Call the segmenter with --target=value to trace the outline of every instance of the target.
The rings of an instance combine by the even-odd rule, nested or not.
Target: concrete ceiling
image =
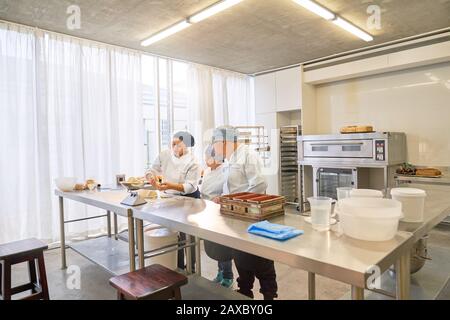
[[[171,25],[217,1],[211,0],[0,0],[0,19],[6,20],[85,38],[136,49],[171,57],[209,65],[249,74],[302,62],[326,56],[444,28],[450,27],[450,0],[316,0],[321,4],[371,33],[376,39],[368,44],[304,9],[290,0],[247,0],[227,10],[146,48],[140,46],[141,40]],[[66,28],[67,6],[77,4],[81,9],[81,29],[72,31]],[[381,30],[367,30],[366,23],[368,16],[367,7],[372,4],[378,5],[382,8],[381,21]]]

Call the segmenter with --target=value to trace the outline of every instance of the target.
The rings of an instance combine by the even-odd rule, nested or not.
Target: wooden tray
[[[248,220],[255,220],[260,221],[284,214],[285,197],[276,195],[258,194],[245,192],[243,193],[232,194],[220,197],[221,213],[227,215],[238,217]]]

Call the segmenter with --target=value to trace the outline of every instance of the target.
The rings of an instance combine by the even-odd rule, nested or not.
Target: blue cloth
[[[250,233],[277,240],[282,241],[304,234],[303,230],[298,230],[292,227],[276,224],[271,223],[266,220],[250,225],[247,231]]]

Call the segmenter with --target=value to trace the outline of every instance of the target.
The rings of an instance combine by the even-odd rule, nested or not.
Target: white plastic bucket
[[[379,190],[369,189],[354,189],[350,191],[350,197],[353,198],[383,198],[383,192]]]
[[[371,241],[388,241],[394,237],[398,229],[398,225],[399,221],[402,217],[402,204],[398,201],[390,199],[366,198],[348,198],[339,201],[339,215],[344,234],[350,237],[362,240]]]
[[[144,231],[144,245],[145,251],[153,250],[169,245],[177,243],[178,239],[178,233],[165,228],[158,225],[151,225],[146,227]],[[172,251],[167,253],[147,259],[145,261],[145,265],[148,266],[154,264],[160,264],[174,271],[177,267],[177,251]]]
[[[400,201],[402,204],[402,208],[404,216],[402,221],[409,222],[422,222],[424,218],[424,208],[426,193],[424,190],[413,188],[392,188],[391,193],[392,199]]]

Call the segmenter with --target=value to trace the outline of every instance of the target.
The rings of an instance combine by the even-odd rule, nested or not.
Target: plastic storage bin
[[[394,237],[398,229],[398,225],[399,221],[402,217],[402,205],[400,201],[389,199],[367,198],[348,198],[339,201],[339,215],[344,234],[353,238],[369,241],[388,241]]]
[[[422,222],[424,217],[424,208],[426,193],[424,190],[413,188],[392,188],[391,193],[392,199],[400,201],[402,204],[402,210],[405,217],[401,221],[410,222]]]

